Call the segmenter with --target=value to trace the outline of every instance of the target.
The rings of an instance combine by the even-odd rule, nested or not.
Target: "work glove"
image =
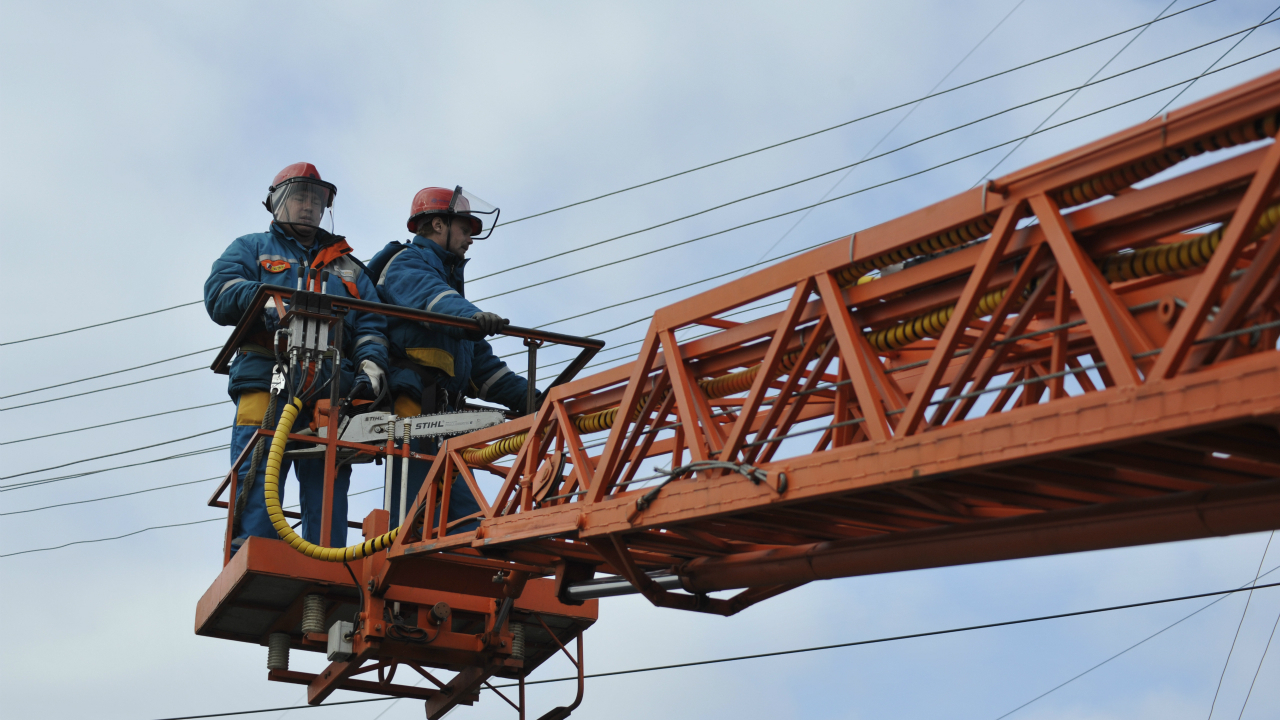
[[[269,297],[266,302],[263,313],[263,322],[268,332],[274,332],[280,328],[280,315],[274,297]]]
[[[361,373],[368,377],[369,383],[375,395],[380,395],[385,382],[385,372],[381,367],[371,360],[366,359],[361,362],[359,368]]]
[[[492,335],[497,333],[504,329],[511,321],[496,314],[482,311],[475,314],[470,318],[477,322],[484,335]]]
[[[366,400],[377,400],[381,395],[381,391],[385,384],[385,371],[371,360],[363,360],[359,367],[359,373],[350,394],[351,399]]]

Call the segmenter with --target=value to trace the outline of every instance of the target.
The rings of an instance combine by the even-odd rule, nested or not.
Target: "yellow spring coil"
[[[288,434],[302,407],[301,401],[296,398],[283,408],[271,445],[266,464],[264,490],[267,513],[280,538],[305,555],[315,559],[333,562],[343,562],[361,558],[390,546],[398,535],[399,527],[380,536],[367,540],[363,543],[343,548],[326,548],[311,543],[298,536],[291,527],[281,508],[279,489],[279,476]]]
[[[1086,180],[1053,193],[1053,198],[1062,210],[1107,196],[1155,175],[1184,160],[1207,152],[1274,137],[1280,129],[1280,113],[1273,113],[1232,128],[1220,131],[1103,174]],[[836,278],[844,288],[874,269],[878,269],[915,257],[958,246],[985,236],[994,228],[995,217],[989,215],[928,239],[879,257],[857,263],[837,272]]]
[[[505,455],[516,453],[527,437],[527,433],[521,433],[503,438],[490,445],[480,448],[467,449],[462,452],[463,459],[469,464],[479,465],[492,463]]]
[[[869,333],[866,340],[875,348],[881,351],[895,350],[925,338],[940,335],[956,309],[953,304],[921,315],[894,326]],[[1000,288],[989,292],[980,298],[973,314],[974,317],[982,317],[991,313],[1004,298],[1008,288]]]
[[[1131,253],[1113,254],[1100,259],[1099,266],[1109,282],[1124,281],[1153,275],[1178,272],[1205,265],[1220,243],[1226,225],[1210,232],[1178,242],[1144,248]],[[1263,211],[1254,232],[1254,240],[1274,229],[1280,219],[1280,202]]]
[[[1144,248],[1131,253],[1119,253],[1105,256],[1097,262],[1108,282],[1114,282],[1177,272],[1206,265],[1221,241],[1224,226],[1210,232],[1175,243]],[[868,335],[868,340],[872,346],[882,351],[893,350],[924,338],[939,335],[952,316],[955,305],[950,305],[908,320],[896,326],[876,331]],[[1280,219],[1280,202],[1263,211],[1255,228],[1254,239],[1258,238],[1275,228]],[[981,317],[989,314],[1004,297],[1007,287],[988,292],[981,298],[974,316]]]

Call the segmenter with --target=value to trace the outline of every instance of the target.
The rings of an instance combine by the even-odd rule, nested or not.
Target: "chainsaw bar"
[[[493,426],[505,421],[505,414],[499,410],[474,410],[399,418],[392,413],[374,412],[354,416],[340,435],[340,440],[363,443],[385,443],[389,424],[393,426],[392,432],[399,439],[402,435],[405,422],[410,422],[410,438],[431,437],[446,437],[463,434]]]

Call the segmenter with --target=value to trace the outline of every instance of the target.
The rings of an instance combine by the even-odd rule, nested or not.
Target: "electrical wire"
[[[205,365],[191,369],[143,379],[131,382],[55,398],[8,407],[0,408],[0,412],[40,405],[102,392],[136,385],[208,369]]]
[[[4,512],[0,513],[0,517],[5,516],[30,513],[67,506],[91,503],[124,497],[152,492],[160,490],[208,482],[223,479],[223,475],[213,477],[160,486],[136,491],[97,498],[67,502],[15,511]]]
[[[231,404],[230,399],[211,403],[166,411],[120,420],[108,422],[76,429],[40,435],[14,440],[0,442],[0,446],[8,445],[46,438],[55,437],[61,437],[68,434],[117,425],[160,416],[227,404]]]
[[[1146,98],[1177,86],[1184,80],[1128,99],[1006,141],[937,164],[923,169],[824,200],[679,242],[537,282],[484,297],[473,302],[481,302],[523,291],[672,249],[747,227],[790,215],[919,176],[930,172],[1023,140]],[[1278,46],[1205,74],[1222,72],[1280,50]]]
[[[28,475],[66,467],[73,465],[135,452],[175,443],[227,430],[234,427],[230,425],[171,440],[160,442],[116,452],[72,461],[49,467],[12,474],[0,477],[0,481]]]
[[[648,320],[652,315],[645,315],[630,322],[611,328],[605,329],[605,331],[601,331],[589,334],[590,335],[585,337],[598,337],[608,333],[616,331],[623,328],[629,327],[634,324],[644,322],[644,320]],[[588,313],[582,313],[578,315],[573,315],[568,318],[564,318],[557,320],[552,320],[552,322],[538,325],[539,328],[548,327],[548,325],[556,324],[565,320],[579,318],[582,316],[589,315],[595,311],[588,311]],[[783,255],[782,258],[786,258],[786,256],[791,255],[798,254],[803,251],[810,250],[821,245],[826,245],[826,243],[817,243],[817,245],[809,246],[786,255]],[[653,297],[651,296],[643,296],[633,300],[620,302],[620,304],[616,304],[598,309],[601,310],[609,309],[609,307],[615,307],[619,305],[625,305],[629,302],[646,299],[646,297]],[[1123,102],[1121,104],[1135,100],[1141,99],[1144,97],[1155,94],[1170,87],[1176,87],[1176,85],[1163,88],[1160,91],[1150,92],[1146,95],[1140,96],[1134,99]],[[510,357],[524,354],[525,351],[510,352],[505,355],[501,355],[498,357]],[[557,363],[541,366],[539,369],[547,368],[547,366],[552,366],[567,363],[571,360],[562,360]],[[690,283],[685,286],[676,287],[664,292],[670,292],[678,290],[682,290],[682,288],[688,287],[692,284],[699,284],[695,282],[694,283]],[[1095,112],[1090,114],[1096,114],[1109,109],[1115,108],[1120,105],[1113,105],[1103,109],[1094,111]],[[739,272],[743,270],[751,268],[752,264],[738,270],[733,270],[733,272]],[[1259,56],[1274,52],[1275,50],[1280,49],[1278,46],[1277,49],[1268,50],[1267,53],[1260,54]],[[1246,60],[1242,60],[1242,62],[1257,58],[1255,55],[1254,58],[1250,58]],[[588,270],[582,270],[583,273],[595,268],[588,268]],[[1056,127],[1061,127],[1063,123],[1058,123]],[[1040,132],[1044,132],[1044,129],[1053,129],[1051,128],[1042,128]],[[1076,119],[1081,119],[1089,115],[1082,115],[1082,117]],[[772,261],[776,261],[776,259],[772,260],[768,260],[768,263],[772,263]],[[625,345],[634,345],[634,343],[625,343]],[[1074,119],[1072,120],[1066,120],[1066,122],[1074,122]],[[588,366],[598,365],[601,363],[597,363]],[[660,293],[654,293],[654,295],[660,295]],[[483,300],[489,300],[487,299],[481,299],[476,302]],[[614,346],[614,348],[621,347],[623,346]],[[1276,22],[1276,20],[1271,20],[1271,22]],[[733,274],[731,272],[725,274]],[[1222,69],[1229,69],[1227,68],[1219,68]],[[1013,140],[1008,142],[1014,142]],[[766,219],[772,219],[771,217]],[[552,282],[551,280],[546,282]]]
[[[870,155],[870,151],[858,161],[693,212],[688,214],[639,229],[549,255],[524,263],[470,279],[472,283],[511,271],[526,268],[537,264],[661,228],[740,203],[819,179],[844,170],[849,171],[861,165],[898,153],[915,146],[1003,115],[1067,94],[1073,97],[1083,89],[1104,83],[1153,66],[1256,29],[1260,25],[1242,29],[1227,35],[1100,79],[1095,79],[1097,73],[1082,85],[1066,89],[1009,107],[978,118],[920,138],[875,155]],[[1019,139],[1014,149],[1036,132],[1032,133]],[[1057,112],[1055,111],[1034,130],[1038,130]]]
[[[1145,607],[1216,596],[1222,596],[1216,602],[1235,593],[1251,589],[1265,589],[1280,586],[1280,582],[1261,585],[1248,583],[1238,588],[1063,613],[1005,621],[833,644],[704,660],[586,674],[586,678],[600,678],[767,658],[893,642],[989,629]],[[308,705],[171,717],[158,720],[193,720],[299,709],[304,709],[395,700],[392,696],[349,701],[339,701],[316,706]],[[525,682],[526,686],[578,680],[575,676],[545,679]],[[498,689],[518,687],[517,682],[494,686]]]
[[[138,314],[66,330],[53,333],[0,343],[0,347],[18,344],[72,333],[125,321],[157,314],[202,303],[202,299],[191,302],[185,303]]]
[[[1025,0],[1020,0],[931,88],[925,97],[932,95],[953,74],[1024,4]],[[883,135],[865,152],[858,162],[866,161],[868,157],[923,105],[922,101],[915,104]],[[801,224],[811,215],[812,209],[801,215],[766,251],[761,254],[759,259],[763,260]],[[853,171],[851,166],[819,199],[826,199],[846,180]]]
[[[123,373],[168,362],[174,360],[204,353],[219,349],[222,346],[218,346],[177,356],[111,372],[90,376],[48,386],[0,396],[0,400],[38,392],[77,383]]]
[[[543,216],[679,177],[819,135],[941,96],[1029,67],[1063,56],[1149,26],[1213,3],[1216,0],[1208,0],[1167,16],[1111,34],[1057,53],[985,76],[939,92],[932,92],[918,98],[904,102],[822,129],[746,152],[655,179],[554,208],[500,223],[494,227],[500,227]]]
[[[1152,119],[1161,114],[1174,102],[1183,94],[1193,86],[1204,75],[1202,74],[1191,80],[1172,98],[1161,107],[1156,113],[1152,115]],[[1252,29],[1242,37],[1225,52],[1206,68],[1206,72],[1211,69],[1219,62],[1220,62],[1253,33]],[[1280,11],[1280,5],[1273,10],[1264,18],[1264,22],[1272,17],[1276,12]]]
[[[994,720],[1002,720],[1079,679],[1142,645],[1230,596],[1224,593],[1223,595],[1185,616],[1087,669],[998,717]],[[1251,583],[1246,583],[1231,592],[1239,592],[1249,589],[1258,589],[1274,586],[1278,583],[1262,586],[1257,586],[1255,581]],[[1280,568],[1277,566],[1258,577],[1266,577]]]
[[[773,263],[780,259],[792,256],[828,243],[824,242],[812,245],[778,257],[760,261],[728,271],[660,291],[652,293],[555,320],[534,327],[537,329],[542,329],[567,321],[577,319],[639,301],[649,299],[704,283],[719,279],[764,265]]]
[[[1066,98],[1037,125],[1035,129],[1038,129],[1050,120],[1073,99],[1100,73],[1113,63],[1117,58],[1144,34],[1147,28],[1144,28],[1131,38],[1114,54],[1090,76],[1085,85],[1075,90]],[[1008,151],[971,187],[975,187],[985,180],[1014,153],[1026,142],[1022,141]],[[1172,0],[1169,4],[1158,13],[1155,20],[1163,16],[1178,0]],[[1244,37],[1248,37],[1258,25],[1245,31]]]
[[[504,226],[578,206],[682,176],[816,136],[910,106],[932,98],[941,96],[1064,56],[1106,41],[1214,3],[1217,0],[1207,0],[1149,23],[1143,23],[1055,53],[934,93],[900,103],[835,125],[699,166],[573,203],[501,223],[497,226]],[[49,334],[0,343],[0,347],[28,342],[67,334],[199,304],[204,301],[199,300]]]
[[[1273,628],[1270,634],[1257,668],[1254,675],[1247,693],[1245,701],[1238,716],[1238,720],[1241,719],[1246,708],[1262,666],[1269,650],[1270,645],[1274,638],[1277,627],[1280,626],[1280,614],[1278,614],[1276,620],[1273,624]]]
[[[4,554],[0,554],[0,558],[10,557],[32,553],[56,550],[77,545],[98,543],[122,539],[153,530],[187,526],[219,521],[225,522],[225,518],[218,517],[203,520],[155,526],[145,528],[121,535],[111,537],[69,542],[58,546],[32,549]]]
[[[1252,590],[1246,597],[1246,602],[1237,627],[1215,691],[1207,719],[1211,720],[1229,664],[1252,599]],[[1257,569],[1254,582],[1256,582],[1259,576],[1271,543],[1274,538],[1275,530],[1269,536]]]
[[[164,462],[225,450],[229,448],[230,444],[225,444],[145,461],[50,478],[29,481],[0,486],[0,493],[32,487],[117,470]]]

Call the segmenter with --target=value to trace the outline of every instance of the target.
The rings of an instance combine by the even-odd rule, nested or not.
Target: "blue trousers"
[[[444,522],[464,517],[480,511],[480,506],[475,500],[468,486],[460,474],[455,474],[451,487],[448,514]],[[410,459],[409,464],[408,504],[411,508],[431,467],[430,462]],[[403,461],[398,458],[392,458],[391,526],[395,526],[399,519],[401,472]],[[410,442],[410,449],[415,452],[425,454],[435,454],[439,448],[439,442],[433,438],[412,438]],[[479,519],[459,524],[445,534],[469,531],[479,526]],[[441,523],[439,510],[437,510],[435,521],[437,528]]]
[[[281,464],[279,491],[282,506],[285,500],[285,483],[290,467],[294,468],[299,484],[302,522],[300,535],[309,542],[319,545],[322,527],[324,462],[322,457],[293,461],[287,458]],[[249,535],[277,539],[278,535],[266,512],[264,490],[267,453],[271,442],[267,439],[241,520],[241,530],[234,543],[235,548]],[[230,449],[232,463],[251,441],[265,411],[265,393],[243,393],[238,401],[237,422],[233,428]],[[350,465],[341,467],[335,479],[331,523],[331,547],[346,547],[348,496],[351,473]],[[238,486],[243,488],[252,458],[251,454],[239,468]],[[295,422],[295,431],[310,423],[310,414],[304,411]],[[269,427],[274,429],[285,401],[279,400]],[[285,449],[300,449],[314,446],[308,443],[290,443]]]

